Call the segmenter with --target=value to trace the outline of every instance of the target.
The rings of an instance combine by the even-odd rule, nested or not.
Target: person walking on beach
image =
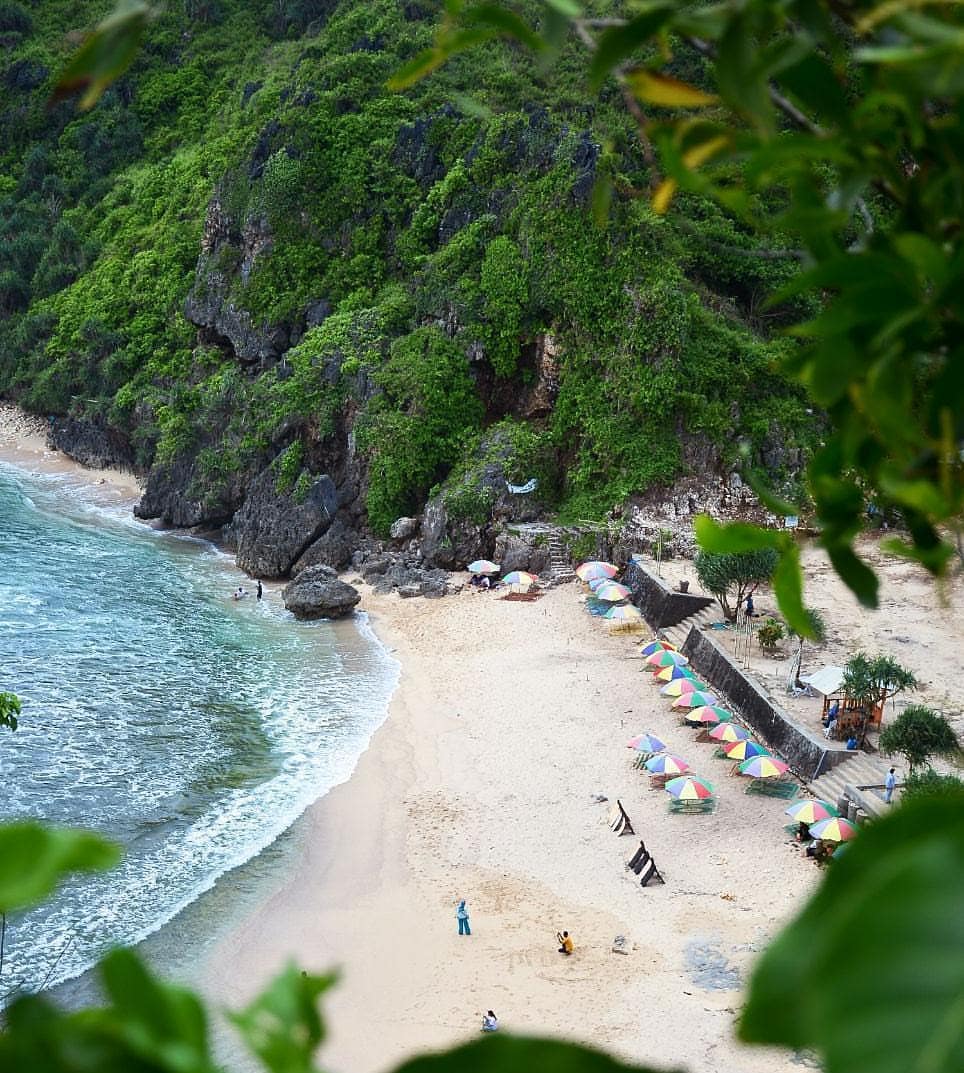
[[[493,1032],[498,1031],[499,1025],[498,1019],[493,1010],[488,1010],[482,1019],[481,1031],[486,1032]]]
[[[262,582],[259,578],[257,581],[257,600],[260,601],[262,600],[263,592]]]
[[[572,938],[567,931],[563,931],[561,934],[557,932],[557,939],[561,944],[557,952],[570,956],[573,953],[574,945]]]
[[[471,935],[469,920],[469,914],[466,905],[465,899],[461,899],[457,906],[456,913],[459,929],[459,935]]]
[[[892,804],[892,798],[896,785],[895,767],[891,767],[885,779],[885,803]]]

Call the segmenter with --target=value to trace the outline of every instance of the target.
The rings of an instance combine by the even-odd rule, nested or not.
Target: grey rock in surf
[[[299,619],[330,618],[340,618],[351,614],[362,597],[354,587],[338,579],[331,568],[319,564],[305,569],[283,589],[282,595],[286,608]]]

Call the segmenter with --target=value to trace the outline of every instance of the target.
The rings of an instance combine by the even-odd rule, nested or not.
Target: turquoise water
[[[27,475],[0,462],[0,688],[18,692],[24,703],[20,730],[0,736],[0,819],[32,817],[95,829],[120,842],[126,851],[121,866],[106,876],[76,877],[47,905],[9,921],[0,996],[17,987],[32,989],[80,974],[114,943],[136,943],[212,886],[216,878],[269,845],[310,803],[347,776],[385,713],[398,668],[360,618],[354,623],[296,623],[273,593],[263,601],[229,599],[240,578],[229,559],[207,543],[149,529],[123,513],[90,505],[88,491],[68,477]]]

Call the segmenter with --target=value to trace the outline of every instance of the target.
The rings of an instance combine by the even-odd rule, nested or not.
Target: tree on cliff
[[[879,741],[879,748],[882,753],[903,755],[912,772],[924,765],[932,755],[949,756],[959,751],[960,745],[950,725],[944,716],[924,706],[908,706],[895,721],[882,729]]]
[[[738,611],[747,594],[759,584],[770,580],[778,563],[778,555],[775,550],[767,548],[758,550],[732,554],[719,554],[703,551],[699,552],[695,561],[695,568],[701,586],[717,598],[727,620],[735,621]]]

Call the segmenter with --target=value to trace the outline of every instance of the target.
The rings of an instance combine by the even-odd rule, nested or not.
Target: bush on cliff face
[[[461,455],[465,438],[481,419],[481,407],[463,352],[437,328],[421,328],[393,343],[389,360],[373,377],[383,392],[373,399],[359,433],[359,446],[370,454],[370,472],[367,505],[370,524],[376,532],[386,536],[394,519],[416,511],[431,486],[439,480]]]

